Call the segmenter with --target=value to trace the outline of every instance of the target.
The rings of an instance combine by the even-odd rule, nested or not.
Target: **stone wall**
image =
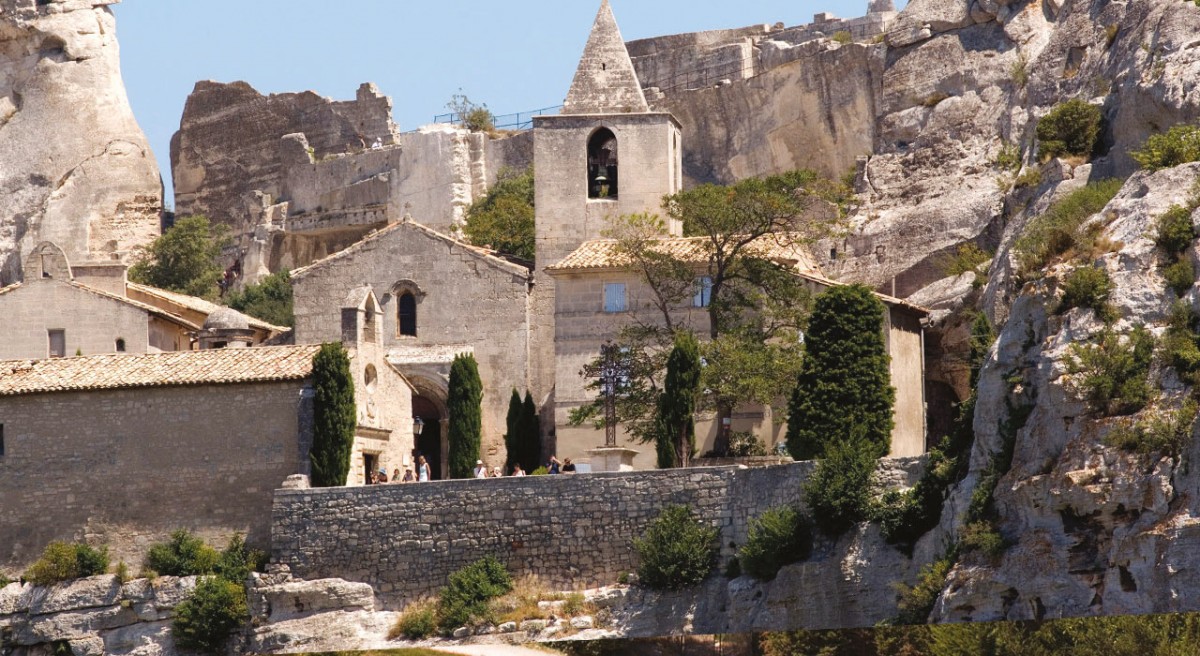
[[[43,278],[28,281],[0,296],[0,360],[49,358],[48,330],[64,330],[65,355],[74,355],[77,351],[85,355],[117,352],[116,339],[123,339],[128,353],[145,353],[151,350],[150,315],[147,311],[117,299],[89,291],[62,280]],[[176,333],[182,329],[177,325],[168,324]]]
[[[123,559],[136,569],[148,545],[183,527],[193,530],[214,543],[223,544],[234,531],[245,533],[253,544],[266,544],[272,490],[300,467],[299,422],[303,381],[239,385],[218,385],[42,394],[0,398],[0,422],[3,426],[4,449],[0,464],[0,563],[15,569],[31,563],[50,540],[85,540],[110,547],[113,563]]]
[[[800,503],[802,483],[812,471],[813,463],[754,469],[718,468],[473,480],[331,489],[276,490],[273,513],[272,557],[303,578],[338,577],[371,584],[387,604],[397,606],[437,591],[451,572],[486,555],[498,556],[516,575],[535,574],[548,584],[572,587],[613,583],[621,572],[634,572],[638,564],[631,543],[667,505],[682,504],[693,508],[701,519],[721,528],[722,563],[735,552],[731,545],[744,543],[749,520],[772,506]],[[920,464],[917,460],[881,461],[885,479],[912,484]]]

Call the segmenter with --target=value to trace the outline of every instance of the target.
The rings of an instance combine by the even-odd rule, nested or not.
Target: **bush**
[[[1064,156],[1090,157],[1095,151],[1103,123],[1103,119],[1100,108],[1092,105],[1080,99],[1072,99],[1053,108],[1048,114],[1038,121],[1036,132],[1039,143],[1039,156],[1042,160]]]
[[[225,301],[230,308],[278,326],[292,327],[294,323],[294,307],[293,290],[290,279],[290,273],[286,270],[265,277],[256,284],[247,286],[242,292],[232,292],[227,295]]]
[[[1092,410],[1108,416],[1127,415],[1141,410],[1152,398],[1153,392],[1148,376],[1155,348],[1155,339],[1143,326],[1137,326],[1125,340],[1110,329],[1103,330],[1095,344],[1071,344],[1067,360],[1068,371],[1074,378],[1072,384],[1078,394]]]
[[[939,263],[943,275],[956,277],[968,272],[977,272],[980,266],[992,259],[992,253],[984,250],[972,243],[960,245],[955,254],[943,257]]]
[[[1009,546],[993,522],[987,521],[978,521],[965,525],[961,530],[960,543],[964,551],[980,553],[988,559],[994,561],[1000,558]]]
[[[33,585],[45,586],[75,579],[103,574],[107,570],[109,561],[107,548],[96,549],[82,543],[73,544],[56,541],[47,545],[38,561],[34,563],[26,573],[24,578]]]
[[[1190,305],[1182,301],[1177,301],[1173,306],[1169,315],[1168,327],[1163,340],[1164,361],[1175,369],[1180,379],[1190,385],[1200,384],[1200,323],[1192,310]]]
[[[394,640],[402,636],[410,640],[419,640],[427,638],[435,634],[437,630],[437,604],[434,600],[415,603],[406,608],[388,633],[388,640]]]
[[[1074,250],[1085,252],[1090,250],[1095,236],[1094,232],[1083,228],[1083,224],[1091,217],[1102,210],[1122,188],[1123,182],[1114,178],[1091,183],[1071,193],[1051,205],[1044,214],[1030,221],[1014,245],[1017,256],[1019,276],[1027,279],[1037,274],[1055,258]]]
[[[194,591],[187,599],[176,606],[172,632],[175,642],[179,647],[214,654],[220,653],[232,633],[248,619],[248,608],[244,586],[218,577],[206,577],[199,581]]]
[[[900,599],[898,603],[899,614],[897,624],[924,624],[932,611],[947,577],[953,565],[953,557],[947,557],[924,566],[920,571],[917,584],[913,586],[899,585]]]
[[[840,44],[848,44],[853,43],[853,35],[848,31],[844,30],[840,30],[833,33],[830,39]]]
[[[1144,168],[1154,171],[1200,160],[1200,124],[1182,124],[1170,128],[1167,132],[1150,136],[1142,149],[1131,153],[1132,157]]]
[[[732,457],[756,457],[769,455],[768,451],[762,442],[754,434],[749,432],[739,431],[731,434],[729,438],[728,454]]]
[[[1156,220],[1156,245],[1169,255],[1176,256],[1188,250],[1196,237],[1196,232],[1192,224],[1191,215],[1194,209],[1176,205],[1174,205]]]
[[[1082,307],[1094,309],[1098,316],[1107,321],[1111,320],[1114,311],[1107,302],[1113,290],[1113,284],[1106,270],[1097,267],[1088,266],[1075,269],[1068,274],[1063,283],[1064,293],[1057,312],[1062,313],[1072,308]]]
[[[1022,166],[1022,160],[1020,147],[1015,143],[1004,142],[994,162],[994,166],[1002,170],[1012,174],[1019,172]]]
[[[437,607],[438,625],[446,633],[484,617],[488,615],[488,602],[509,592],[512,588],[512,581],[504,565],[491,555],[473,563],[451,574],[446,588],[441,591]]]
[[[219,224],[213,225],[205,216],[193,216],[180,219],[149,246],[142,259],[129,269],[129,280],[192,296],[214,299],[220,294],[218,284],[225,272],[217,260],[229,239],[227,227]]]
[[[1188,293],[1195,283],[1195,269],[1190,259],[1182,258],[1162,269],[1161,273],[1168,286],[1177,296],[1181,297]]]
[[[203,542],[203,540],[186,530],[181,529],[172,533],[169,542],[154,544],[148,551],[145,562],[146,568],[161,575],[172,576],[190,576],[211,574],[215,572],[221,556],[217,551]]]
[[[647,528],[640,539],[634,539],[634,548],[639,558],[638,574],[641,583],[653,589],[666,590],[677,590],[700,583],[710,573],[716,562],[719,530],[695,518],[691,510],[684,506],[667,506]]]
[[[813,542],[811,522],[803,514],[792,508],[782,507],[768,510],[759,517],[751,521],[747,543],[739,549],[737,560],[742,571],[761,580],[773,580],[782,566],[807,559],[811,553]]]
[[[223,578],[234,583],[244,583],[252,571],[260,571],[265,565],[267,561],[267,555],[260,551],[248,548],[242,535],[236,533],[230,540],[226,548],[221,553],[215,567],[215,572]]]
[[[498,251],[534,262],[536,249],[535,234],[535,182],[533,168],[529,167],[523,171],[505,168],[499,172],[496,183],[492,185],[485,196],[472,204],[466,211],[464,231],[471,243],[478,246],[488,246]]]
[[[1105,443],[1115,448],[1147,455],[1158,454],[1172,456],[1178,456],[1191,440],[1195,421],[1200,407],[1194,399],[1187,399],[1179,408],[1155,412],[1149,418],[1130,425],[1119,426],[1106,435]]]
[[[871,504],[871,488],[877,463],[878,450],[874,444],[861,438],[854,437],[827,445],[825,458],[819,461],[814,473],[804,486],[805,501],[818,528],[827,535],[836,536],[842,534],[855,523],[866,518]]]

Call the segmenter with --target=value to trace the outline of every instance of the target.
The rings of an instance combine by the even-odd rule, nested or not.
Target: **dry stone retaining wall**
[[[632,542],[667,505],[682,504],[692,507],[702,519],[720,527],[722,563],[735,552],[731,545],[744,543],[749,520],[772,506],[799,503],[802,484],[812,470],[812,462],[757,469],[715,468],[437,482],[424,484],[276,491],[273,514],[272,560],[289,565],[302,578],[337,577],[371,584],[386,604],[397,605],[437,592],[451,572],[488,554],[501,558],[515,575],[534,574],[552,586],[591,586],[615,582],[621,573],[637,570]],[[914,481],[919,460],[884,460],[881,473],[889,480]]]

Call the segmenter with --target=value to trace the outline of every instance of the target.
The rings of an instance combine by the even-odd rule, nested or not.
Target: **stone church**
[[[634,306],[610,313],[605,306],[606,283],[635,283],[633,271],[612,266],[574,267],[582,251],[594,250],[610,217],[638,213],[660,214],[663,197],[683,190],[682,129],[671,113],[651,111],[610,6],[606,0],[600,9],[560,115],[535,117],[532,134],[536,187],[536,266],[461,242],[408,216],[373,233],[351,247],[294,272],[297,343],[314,343],[337,338],[341,300],[352,288],[369,287],[379,299],[378,314],[389,362],[406,376],[415,388],[413,406],[427,428],[418,439],[418,448],[445,477],[448,369],[455,353],[471,352],[478,359],[484,387],[483,458],[491,465],[503,464],[505,421],[511,391],[531,392],[541,409],[545,457],[552,453],[601,468],[588,453],[603,442],[603,433],[567,425],[569,410],[587,401],[580,369],[620,328],[621,321],[609,321],[617,313],[629,320],[639,310]],[[887,331],[899,403],[894,455],[915,455],[925,451],[922,309],[895,299],[884,298],[890,309]],[[770,446],[779,438],[778,423],[765,408],[738,413],[738,430],[753,431]],[[621,440],[626,466],[654,467],[653,447]],[[824,277],[809,256],[798,256],[788,263],[818,289],[835,284]],[[681,238],[683,227],[674,223],[665,238]],[[701,431],[711,443],[715,429],[709,421]],[[544,463],[522,463],[527,471]]]

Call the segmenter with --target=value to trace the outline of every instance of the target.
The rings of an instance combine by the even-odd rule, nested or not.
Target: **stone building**
[[[0,289],[0,359],[40,358],[111,353],[140,353],[193,350],[213,315],[222,314],[226,324],[232,322],[243,328],[235,340],[225,339],[226,343],[238,342],[247,346],[259,344],[286,330],[201,299],[127,282],[125,265],[118,262],[91,263],[73,267],[62,249],[50,242],[42,242],[27,255],[24,266],[25,280]]]
[[[50,540],[88,539],[111,546],[113,557],[137,566],[148,544],[163,539],[173,530],[185,527],[217,543],[240,531],[256,546],[267,545],[273,492],[289,474],[309,473],[307,457],[312,438],[312,359],[320,346],[304,345],[9,361],[0,362],[0,500],[0,564],[19,566],[30,563]],[[343,325],[355,385],[358,420],[349,484],[361,484],[368,469],[402,467],[412,447],[411,387],[386,361],[378,347],[377,316],[372,310],[373,296],[365,292],[356,307],[346,308]]]
[[[503,464],[503,436],[508,402],[513,388],[523,393],[530,388],[530,322],[531,274],[528,266],[463,243],[413,221],[405,220],[382,229],[347,249],[293,273],[297,343],[316,343],[337,339],[342,327],[339,310],[346,295],[372,291],[377,299],[381,346],[390,362],[404,373],[415,389],[414,407],[424,426],[416,448],[430,460],[437,478],[447,476],[446,443],[448,375],[451,362],[458,353],[474,353],[483,383],[483,456],[493,465]]]
[[[566,258],[546,270],[555,283],[555,388],[553,412],[558,456],[585,461],[601,441],[590,426],[574,427],[569,424],[569,412],[593,400],[595,394],[580,371],[597,357],[602,344],[617,337],[623,327],[633,324],[662,324],[663,319],[643,275],[617,250],[615,240],[588,240]],[[887,309],[884,330],[891,365],[892,385],[897,389],[891,457],[921,456],[926,450],[924,399],[924,345],[923,322],[929,311],[902,300],[879,294]],[[673,322],[706,336],[709,330],[707,283],[708,255],[704,238],[674,238],[659,239],[655,249],[695,267],[696,292],[671,312]],[[765,239],[758,254],[792,270],[816,294],[838,283],[824,277],[805,247]],[[783,438],[785,417],[775,417],[771,407],[736,407],[728,430],[751,432],[770,448]],[[618,446],[638,453],[631,463],[637,469],[654,468],[657,459],[652,446],[641,445],[619,432]],[[713,449],[719,427],[712,416],[700,416],[697,425],[697,447],[701,454]]]

